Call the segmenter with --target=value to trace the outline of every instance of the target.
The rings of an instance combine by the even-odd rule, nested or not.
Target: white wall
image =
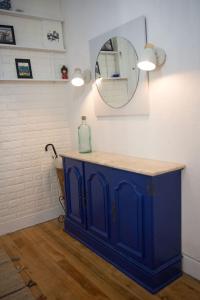
[[[58,200],[58,189],[55,172],[50,154],[45,152],[44,148],[47,143],[54,143],[59,153],[71,148],[71,138],[68,120],[68,85],[33,83],[21,83],[14,84],[8,83],[6,84],[0,83],[0,234],[6,233],[50,219],[57,217],[62,212]],[[41,1],[29,0],[23,1],[17,0],[12,2],[15,3],[17,8],[23,9],[27,12],[34,14],[59,17],[60,13],[59,1],[39,0]],[[10,54],[22,57],[30,55],[29,51],[0,50],[0,63],[6,63],[11,70],[15,69],[14,60],[6,58]],[[45,53],[34,52],[34,57],[37,57],[37,65],[44,66]],[[43,68],[41,71],[43,78],[49,78],[48,69]],[[59,60],[59,56],[55,55],[55,60]],[[34,71],[36,58],[32,66]],[[20,3],[19,8],[17,3]]]
[[[58,0],[54,1],[56,0],[11,0],[12,6],[12,10],[20,9],[27,13],[35,15],[44,16],[48,17],[59,18],[61,14],[60,7],[60,1]]]
[[[128,117],[97,119],[94,113],[94,98],[98,96],[95,86],[90,86],[80,89],[73,90],[71,101],[73,109],[71,113],[71,121],[74,149],[77,145],[77,127],[80,122],[80,115],[87,115],[92,131],[93,148],[96,150],[121,153],[144,157],[186,163],[186,169],[183,173],[182,202],[183,250],[185,256],[184,263],[184,269],[191,274],[200,278],[200,241],[199,237],[200,225],[199,177],[200,173],[200,142],[199,138],[200,122],[200,37],[199,33],[200,23],[199,13],[200,0],[170,0],[166,1],[158,0],[100,0],[62,0],[63,10],[66,20],[66,33],[69,65],[72,69],[77,66],[83,68],[89,67],[89,47],[88,40],[102,33],[141,15],[146,16],[147,20],[148,40],[165,49],[167,54],[167,60],[162,70],[151,74],[149,90],[150,100],[150,117]]]

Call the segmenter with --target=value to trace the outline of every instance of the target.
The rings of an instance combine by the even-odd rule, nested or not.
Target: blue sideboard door
[[[118,171],[113,178],[111,189],[112,201],[112,238],[115,248],[126,256],[135,258],[140,260],[144,255],[144,216],[144,201],[145,195],[141,192],[141,188],[135,183],[132,175],[128,172]]]
[[[87,227],[88,231],[96,237],[106,240],[108,240],[110,235],[109,209],[110,205],[109,188],[108,182],[106,177],[105,168],[102,166],[86,163],[85,166],[86,193],[87,205]]]
[[[67,218],[79,225],[85,225],[84,201],[84,191],[83,170],[83,163],[79,161],[71,159],[65,158],[64,161],[65,183],[66,200],[67,212]]]

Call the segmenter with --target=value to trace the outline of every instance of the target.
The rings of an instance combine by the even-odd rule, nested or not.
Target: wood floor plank
[[[0,246],[4,248],[10,256],[20,256],[22,263],[27,266],[31,277],[36,281],[44,295],[50,300],[120,300],[200,300],[200,282],[187,275],[185,275],[155,295],[151,294],[107,262],[70,236],[63,232],[62,225],[57,222],[57,219],[41,224],[7,235],[0,237]]]
[[[128,290],[126,286],[120,284],[120,280],[116,281],[112,274],[112,270],[119,272],[123,276],[127,277],[117,270],[112,265],[107,263],[107,262],[80,243],[68,235],[64,234],[59,235],[59,238],[56,239],[57,236],[53,230],[45,230],[43,226],[43,228],[47,235],[52,238],[53,241],[57,240],[57,245],[64,247],[68,254],[71,253],[77,261],[79,270],[82,263],[84,266],[84,273],[88,269],[93,273],[93,277],[96,283],[98,283],[97,279],[101,279],[101,287],[103,282],[107,282],[107,288],[112,288],[111,296],[107,289],[106,290],[109,295],[112,299],[120,299],[135,300],[144,299],[136,296],[133,292]],[[104,285],[104,289],[106,288]]]
[[[65,299],[69,300],[80,299],[86,299],[83,292],[79,295],[78,288],[75,294],[70,287],[70,283],[66,279],[63,274],[53,266],[50,260],[48,263],[48,257],[45,258],[41,257],[41,253],[39,245],[30,244],[23,235],[23,231],[19,232],[19,231],[12,235],[11,234],[10,238],[14,240],[16,238],[22,237],[25,242],[25,246],[23,248],[17,249],[17,253],[23,258],[25,266],[27,265],[31,273],[33,280],[36,281],[42,291],[47,298],[51,300],[58,299]],[[12,241],[9,241],[9,237],[7,239],[7,246],[10,245],[10,248],[7,248],[8,252],[13,253],[13,249],[16,249],[16,245],[13,245]]]
[[[72,264],[77,267],[73,269],[75,274],[80,273],[81,277],[86,279],[95,286],[95,290],[99,285],[99,292],[103,288],[104,292],[106,289],[107,296],[104,296],[106,300],[109,295],[110,299],[123,299],[123,295],[125,297],[124,299],[138,300],[138,298],[133,296],[132,294],[125,291],[124,288],[117,284],[113,286],[113,283],[109,281],[110,280],[105,281],[105,277],[103,274],[103,281],[101,278],[101,268],[96,270],[94,273],[92,268],[93,264],[87,264],[90,263],[90,259],[87,259],[87,257],[82,257],[78,248],[77,247],[77,251],[74,249],[73,244],[76,243],[77,245],[77,241],[76,241],[70,237],[72,244],[71,248],[66,240],[64,244],[60,236],[55,236],[52,232],[48,230],[49,234],[45,233],[46,243],[46,247],[48,244],[49,253],[51,253],[52,247],[56,245],[57,250],[59,249],[60,253],[56,252],[56,256],[58,260],[58,264],[62,267],[62,262],[60,265],[60,259],[62,256],[63,265],[67,266],[71,271]],[[43,231],[36,229],[38,234],[39,232],[44,234]],[[65,239],[66,237],[65,232],[63,235]],[[91,251],[88,248],[87,251]],[[95,258],[99,258],[96,256],[95,254]],[[118,289],[118,293],[116,292]],[[54,257],[51,258],[54,259]]]
[[[58,236],[62,240],[62,244],[67,243],[65,247],[68,249],[67,253],[72,253],[77,259],[79,263],[79,267],[83,263],[85,268],[89,267],[88,268],[94,272],[95,277],[100,277],[105,283],[105,277],[107,282],[109,286],[114,288],[112,289],[118,292],[119,299],[131,299],[152,300],[161,299],[154,295],[154,296],[149,293],[144,289],[125,275],[118,270],[99,256],[95,255],[92,251],[70,236],[63,232]],[[58,228],[53,225],[53,222],[48,224],[43,224],[42,229],[46,228],[45,232],[47,235],[51,235],[53,240],[55,240],[57,233]]]
[[[87,258],[83,258],[78,251],[75,256],[73,249],[69,249],[69,245],[67,243],[64,248],[60,246],[57,238],[55,244],[55,237],[45,234],[46,241],[46,245],[48,245],[49,253],[53,254],[51,258],[57,260],[57,263],[62,266],[61,260],[63,261],[63,265],[70,265],[70,268],[75,265],[75,272],[80,272],[81,275],[92,283],[96,288],[99,287],[99,291],[101,290],[106,291],[107,295],[112,299],[118,300],[123,298],[123,295],[126,296],[125,299],[138,299],[137,297],[133,298],[133,295],[129,294],[125,292],[123,286],[122,289],[118,283],[115,287],[109,281],[105,281],[105,276],[102,276],[104,278],[101,278],[101,268],[95,272],[93,270],[90,265],[88,267]],[[44,234],[43,232],[37,229],[37,233]],[[52,253],[52,247],[56,247],[56,250],[59,250],[59,252],[54,249]],[[56,257],[53,256],[56,251]],[[117,293],[117,289],[119,290]]]
[[[65,273],[63,277],[67,279],[68,276],[73,281],[75,282],[71,282],[72,285],[76,285],[76,291],[77,289],[77,285],[87,293],[86,298],[90,297],[94,299],[108,299],[108,297],[99,289],[94,285],[81,273],[72,265],[65,260],[63,255],[63,257],[59,255],[59,260],[54,258],[55,253],[57,258],[59,253],[56,249],[55,250],[47,240],[44,240],[46,241],[40,244],[40,249],[42,253],[45,253],[45,257],[48,257],[48,260],[52,262],[51,263],[55,264],[57,268],[60,268]],[[31,239],[34,240],[33,236],[31,236]],[[54,240],[54,244],[55,246],[55,242]]]
[[[56,289],[55,285],[55,281],[58,282],[59,280],[59,285],[60,289],[65,289],[67,293],[66,293],[69,298],[70,299],[74,299],[76,294],[77,299],[81,299],[85,300],[89,298],[89,296],[84,289],[81,288],[78,282],[77,282],[69,275],[58,266],[51,258],[49,254],[48,248],[47,246],[45,250],[43,249],[38,251],[35,249],[41,246],[33,243],[33,239],[31,234],[26,232],[22,232],[23,238],[26,242],[26,246],[24,248],[24,252],[28,251],[28,253],[30,253],[30,249],[36,253],[37,251],[37,257],[41,263],[37,265],[38,269],[42,263],[48,271],[48,282],[50,282]],[[43,272],[43,276],[47,273],[45,272],[47,271]],[[46,280],[45,282],[45,286],[47,284]],[[31,257],[34,258],[34,256]]]
[[[161,299],[172,300],[170,299],[177,300],[191,300],[189,299],[196,300],[200,300],[200,294],[197,288],[196,288],[190,284],[186,284],[184,278],[180,278],[174,283],[173,283],[166,288],[165,288],[158,293]]]

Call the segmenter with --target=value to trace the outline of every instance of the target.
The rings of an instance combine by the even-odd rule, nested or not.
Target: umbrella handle
[[[51,146],[53,150],[55,157],[53,157],[54,159],[58,158],[58,155],[53,144],[47,144],[45,147],[45,151],[48,151],[49,146]]]

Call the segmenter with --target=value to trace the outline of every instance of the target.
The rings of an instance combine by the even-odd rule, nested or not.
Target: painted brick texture
[[[5,84],[0,85],[0,187],[0,227],[10,222],[16,222],[21,218],[58,208],[58,190],[57,179],[53,163],[50,153],[45,153],[44,148],[47,143],[53,143],[59,153],[71,149],[71,139],[68,121],[68,115],[66,91],[68,85],[50,84],[37,84],[21,83],[17,85]]]

